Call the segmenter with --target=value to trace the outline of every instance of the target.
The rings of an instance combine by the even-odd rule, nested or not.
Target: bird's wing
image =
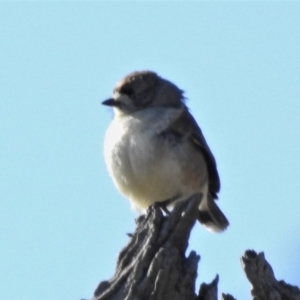
[[[176,139],[180,141],[189,140],[201,153],[204,157],[207,165],[208,174],[209,178],[209,191],[214,200],[218,198],[217,194],[220,189],[220,181],[218,173],[215,159],[204,137],[200,128],[195,120],[186,107],[184,106],[181,110],[182,112],[168,124],[169,126],[161,134],[173,135]]]

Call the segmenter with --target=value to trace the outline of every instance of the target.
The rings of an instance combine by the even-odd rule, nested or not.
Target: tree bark
[[[136,220],[137,227],[128,244],[120,253],[117,262],[116,270],[113,278],[107,281],[102,281],[95,290],[93,300],[196,300],[218,300],[218,274],[210,284],[201,284],[199,292],[195,293],[198,263],[201,257],[193,251],[185,255],[191,230],[195,224],[198,208],[201,201],[201,195],[197,194],[186,201],[177,204],[169,215],[164,216],[158,205],[153,205],[148,209],[147,213]],[[263,253],[257,254],[253,251],[248,250],[241,259],[244,270],[248,279],[251,283],[253,300],[274,300],[287,299],[300,300],[300,293],[299,288],[289,285],[282,281],[278,282],[275,278],[271,267],[265,259]],[[222,294],[222,300],[235,300],[230,294]]]
[[[299,288],[286,283],[282,280],[278,281],[275,278],[274,273],[270,264],[266,260],[263,252],[258,254],[252,250],[247,250],[241,259],[242,266],[245,272],[246,276],[250,282],[252,286],[251,295],[252,293],[252,299],[259,300],[269,299],[270,300],[286,300],[291,299],[296,300],[300,300],[300,292]]]

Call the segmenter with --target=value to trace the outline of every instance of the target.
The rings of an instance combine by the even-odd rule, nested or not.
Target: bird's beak
[[[109,99],[108,99],[102,102],[103,105],[110,106],[115,107],[113,106],[118,106],[118,103],[115,99],[111,98]]]

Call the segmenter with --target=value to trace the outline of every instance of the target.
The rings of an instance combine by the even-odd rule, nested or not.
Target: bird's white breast
[[[158,137],[158,132],[162,130],[168,124],[172,110],[157,110],[148,112],[144,110],[133,115],[118,116],[113,120],[108,129],[105,137],[104,150],[105,159],[109,172],[113,179],[114,183],[121,193],[130,199],[134,206],[138,208],[145,208],[154,202],[166,200],[174,196],[178,193],[180,169],[177,159],[174,158],[163,140]]]

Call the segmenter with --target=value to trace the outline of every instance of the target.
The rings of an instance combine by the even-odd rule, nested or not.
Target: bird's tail
[[[224,231],[228,226],[229,225],[229,221],[220,209],[216,203],[213,199],[207,199],[207,203],[204,207],[199,209],[198,217],[198,221],[208,229],[209,231],[218,232]]]

